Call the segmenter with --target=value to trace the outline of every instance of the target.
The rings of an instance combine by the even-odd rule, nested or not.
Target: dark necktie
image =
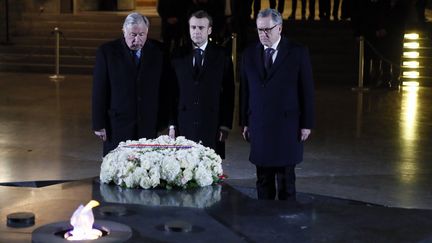
[[[272,57],[275,51],[276,50],[272,48],[268,48],[264,50],[264,66],[267,74],[270,71],[273,61]]]
[[[194,60],[195,58],[194,70],[195,74],[199,74],[201,70],[202,66],[202,50],[200,48],[196,48],[195,50],[194,48]]]
[[[139,66],[140,60],[140,56],[139,58],[138,51],[136,50],[132,50],[133,59],[136,66]]]

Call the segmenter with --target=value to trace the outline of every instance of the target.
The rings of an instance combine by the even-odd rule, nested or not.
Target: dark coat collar
[[[271,68],[269,73],[267,75],[267,79],[271,78],[271,77],[278,68],[280,68],[281,64],[285,62],[283,61],[289,56],[291,52],[292,46],[291,42],[286,38],[285,37],[281,37],[278,48],[278,52],[275,60]],[[264,47],[259,41],[256,46],[255,55],[256,65],[258,68],[261,77],[264,79],[265,76],[264,63],[263,57]]]

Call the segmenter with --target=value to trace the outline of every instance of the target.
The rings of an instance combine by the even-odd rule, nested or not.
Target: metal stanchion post
[[[363,118],[362,120],[363,108],[363,95],[365,95],[361,92],[358,92],[357,95],[357,101],[356,118],[356,138],[360,138],[362,133],[362,124]]]
[[[237,80],[237,33],[232,33],[231,37],[232,39],[232,52],[231,52],[233,64],[234,76],[235,80]]]
[[[358,87],[351,88],[353,89],[351,90],[358,91],[366,91],[369,89],[363,87],[364,75],[364,56],[365,40],[363,36],[360,36],[359,39],[359,68],[358,83]]]
[[[60,68],[60,36],[61,32],[58,27],[55,27],[53,32],[56,36],[56,48],[55,67],[55,73],[54,75],[50,75],[49,78],[53,81],[59,81],[65,78],[65,76],[61,75],[59,70]]]
[[[232,33],[231,38],[232,38],[232,42],[231,57],[232,57],[234,78],[235,92],[234,116],[233,121],[234,124],[238,124],[239,120],[239,101],[238,97],[239,91],[239,79],[237,75],[237,33]]]
[[[399,85],[400,84],[396,83],[394,79],[395,79],[393,64],[390,65],[389,76],[389,87],[392,89],[394,89],[398,87]]]

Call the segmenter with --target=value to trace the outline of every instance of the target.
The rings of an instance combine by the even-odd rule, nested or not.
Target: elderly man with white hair
[[[131,13],[126,18],[123,25],[123,37],[101,45],[97,51],[94,72],[92,100],[92,124],[94,132],[103,142],[103,156],[118,146],[119,142],[129,140],[135,140],[141,138],[154,138],[157,134],[157,125],[158,119],[160,82],[162,78],[164,61],[160,43],[147,39],[149,28],[149,22],[147,18],[138,13]]]

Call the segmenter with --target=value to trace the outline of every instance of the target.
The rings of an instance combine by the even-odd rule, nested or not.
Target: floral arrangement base
[[[220,181],[223,174],[220,156],[216,154],[214,150],[180,136],[175,139],[170,138],[169,136],[164,135],[154,139],[129,140],[125,142],[121,142],[116,149],[107,154],[104,158],[101,166],[100,179],[101,183],[114,183],[120,186],[128,188],[142,188],[146,189],[160,187],[169,189],[175,187],[183,188],[204,187]]]

